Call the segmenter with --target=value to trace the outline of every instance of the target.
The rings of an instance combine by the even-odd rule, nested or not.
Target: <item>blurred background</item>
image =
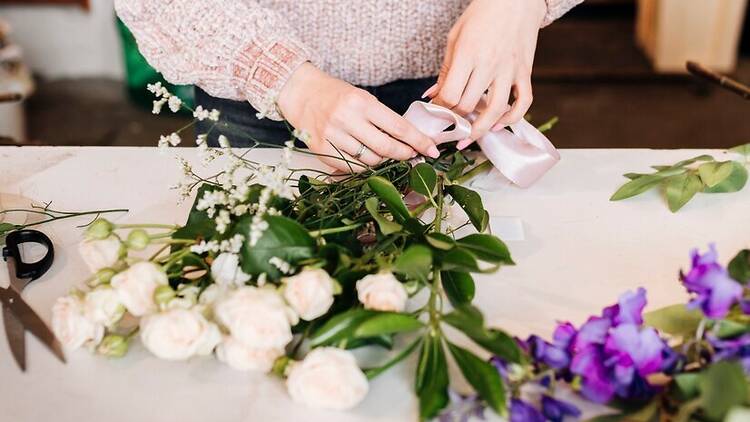
[[[562,19],[541,32],[534,73],[535,102],[530,112],[532,121],[539,123],[557,115],[561,120],[550,136],[559,147],[636,147],[667,148],[728,147],[750,141],[750,102],[726,90],[685,73],[685,60],[692,60],[744,82],[750,82],[750,28],[747,23],[747,0],[588,0]],[[0,144],[123,146],[131,145],[154,146],[160,134],[171,132],[188,118],[166,114],[154,117],[144,84],[160,79],[139,54],[130,33],[115,18],[111,0],[0,0],[0,94],[21,93],[22,100],[0,104]],[[190,96],[191,87],[180,87],[180,96]]]

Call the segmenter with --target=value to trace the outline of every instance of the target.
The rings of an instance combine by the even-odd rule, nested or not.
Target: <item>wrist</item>
[[[302,106],[302,104],[305,99],[304,91],[306,87],[314,86],[314,81],[323,73],[309,62],[305,62],[296,69],[289,78],[279,93],[277,100],[278,107],[284,116],[293,114],[295,110]]]
[[[534,18],[538,23],[540,27],[542,26],[548,13],[548,0],[534,0],[529,3],[533,5],[534,11]]]

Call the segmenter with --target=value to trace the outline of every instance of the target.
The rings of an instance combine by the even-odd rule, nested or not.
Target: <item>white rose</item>
[[[104,268],[112,267],[120,258],[122,254],[122,242],[115,236],[112,235],[102,240],[85,240],[79,244],[79,252],[91,272],[96,272]]]
[[[291,326],[297,323],[296,315],[284,302],[280,295],[276,291],[271,289],[251,287],[242,287],[228,294],[216,303],[214,312],[218,320],[227,327],[234,338],[248,347],[263,349],[284,348],[292,339]]]
[[[295,276],[284,279],[286,285],[284,289],[284,297],[291,306],[303,320],[310,321],[325,314],[334,302],[334,281],[324,269],[308,269]]]
[[[361,402],[367,394],[369,388],[367,378],[358,366],[354,356],[349,352],[341,349],[330,347],[313,349],[303,361],[292,365],[286,382],[288,391],[294,401],[316,408],[339,410],[351,409]]]
[[[157,309],[154,299],[154,291],[160,285],[166,285],[168,282],[167,276],[161,268],[155,264],[146,261],[142,261],[135,264],[126,270],[113,276],[111,283],[112,287],[116,290],[122,302],[130,313],[135,316],[142,316],[148,313],[155,312]]]
[[[364,308],[373,310],[382,311],[402,312],[405,308],[408,295],[402,283],[399,282],[393,274],[385,272],[366,276],[356,283],[356,287],[359,301],[364,304]]]
[[[184,360],[196,355],[208,355],[221,340],[221,335],[216,325],[209,322],[197,311],[179,308],[175,308],[160,313],[148,315],[142,319],[140,325],[142,342],[146,348],[159,358],[167,360]]]
[[[251,277],[247,274],[243,272],[239,266],[239,257],[237,254],[229,253],[222,253],[216,257],[211,265],[211,275],[218,284],[226,286],[234,285],[239,286],[243,286]]]
[[[95,323],[107,326],[111,326],[119,320],[124,313],[125,309],[120,300],[119,294],[113,289],[109,287],[103,286],[91,291],[86,294],[84,301],[84,312],[87,318]]]
[[[261,349],[248,347],[244,345],[230,336],[227,336],[222,343],[218,345],[216,353],[219,360],[224,362],[232,368],[238,370],[245,370],[260,371],[266,373],[271,370],[276,359],[280,357],[284,354],[284,348],[279,348]]]
[[[67,350],[74,350],[79,348],[87,342],[98,344],[101,340],[104,334],[104,329],[103,325],[95,323],[85,316],[83,302],[77,296],[66,296],[57,299],[52,310],[52,328],[56,337]]]

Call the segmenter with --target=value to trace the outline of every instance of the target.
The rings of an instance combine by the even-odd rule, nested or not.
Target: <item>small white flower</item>
[[[279,348],[261,349],[248,347],[244,345],[230,336],[226,336],[223,341],[217,348],[216,353],[219,360],[225,363],[234,369],[246,371],[247,370],[258,371],[266,373],[270,371],[273,367],[275,360],[284,354],[283,348]]]
[[[219,146],[223,148],[230,148],[230,144],[229,140],[226,136],[222,135],[219,135],[218,140]]]
[[[72,295],[58,298],[53,307],[52,312],[52,329],[56,337],[67,350],[75,350],[87,343],[94,344],[98,344],[101,340],[104,334],[104,325],[94,323],[91,319],[87,318],[84,312],[84,305],[81,299]]]
[[[329,310],[334,301],[334,281],[324,269],[305,269],[300,273],[292,277],[285,278],[284,298],[303,320],[310,321],[323,315]]]
[[[282,259],[278,257],[274,256],[269,259],[269,263],[276,268],[283,274],[292,274],[292,268],[291,264]]]
[[[206,143],[207,139],[207,134],[201,134],[197,136],[196,141],[196,145],[202,145]]]
[[[211,252],[215,253],[219,252],[220,248],[219,242],[215,241],[208,241],[202,240],[198,245],[194,245],[190,247],[191,252],[195,253],[199,255],[203,254],[207,252]]]
[[[163,99],[153,101],[152,114],[156,115],[160,114],[164,104],[168,102],[168,99],[164,98],[161,98]]]
[[[406,307],[406,303],[408,295],[402,283],[401,284],[391,272],[383,272],[366,276],[355,283],[359,301],[363,304],[366,309],[381,311],[402,312]]]
[[[200,121],[202,121],[210,117],[210,112],[202,107],[202,106],[198,105],[195,110],[193,114],[194,118],[195,118]]]
[[[81,256],[91,272],[96,272],[101,269],[111,267],[115,265],[122,255],[123,251],[123,247],[121,242],[116,236],[112,235],[102,240],[85,240],[79,244],[79,252]]]
[[[209,120],[216,122],[219,120],[220,116],[220,111],[217,109],[212,109],[209,114],[208,117]]]
[[[157,82],[153,84],[147,84],[147,90],[155,95],[157,98],[162,97],[169,98],[171,95],[167,89],[167,88],[163,86],[161,82]]]
[[[229,331],[234,339],[240,342],[247,347],[258,349],[274,349],[283,348],[293,339],[291,327],[298,322],[296,315],[284,302],[279,293],[272,289],[249,287],[241,287],[228,294],[225,298],[216,303],[214,311],[217,318]]]
[[[288,391],[294,401],[313,407],[318,408],[337,410],[345,410],[353,408],[365,398],[369,389],[367,378],[359,367],[351,352],[331,347],[313,349],[302,362],[293,364],[286,382]]]
[[[112,278],[111,283],[112,287],[116,290],[122,302],[130,313],[135,316],[142,316],[157,310],[157,307],[154,301],[154,291],[159,285],[168,285],[168,280],[166,275],[160,267],[153,263],[145,261],[141,261],[133,265],[125,271],[117,274]]]
[[[182,104],[182,100],[179,97],[175,96],[171,96],[168,100],[168,105],[171,111],[175,113],[177,113],[180,109]]]
[[[179,135],[176,133],[171,133],[168,138],[168,141],[171,146],[175,147],[181,143],[181,139]]]
[[[221,340],[221,335],[216,325],[208,322],[202,314],[194,310],[175,308],[159,313],[150,315],[143,318],[140,323],[141,339],[145,347],[159,358],[167,360],[184,360],[196,355],[209,355]]]
[[[218,215],[215,219],[215,225],[216,231],[220,234],[224,234],[228,226],[231,222],[231,215],[229,211],[225,209],[219,211]]]
[[[125,308],[121,302],[118,294],[115,290],[108,286],[101,286],[87,293],[84,300],[84,313],[88,319],[96,324],[100,324],[109,327],[119,321],[125,312]]]
[[[225,286],[243,286],[251,277],[247,274],[243,272],[239,265],[239,256],[235,253],[222,253],[215,258],[211,265],[211,275],[217,284]]]

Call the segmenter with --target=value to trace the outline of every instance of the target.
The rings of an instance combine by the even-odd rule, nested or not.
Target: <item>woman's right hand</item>
[[[435,142],[419,131],[409,122],[378,101],[373,95],[346,82],[327,75],[308,62],[297,69],[279,94],[278,101],[279,109],[292,126],[309,134],[308,148],[315,153],[344,158],[355,163],[350,164],[338,158],[320,157],[327,164],[341,171],[362,171],[367,167],[355,164],[360,162],[368,166],[378,165],[385,158],[408,161],[419,153],[435,158],[439,155]]]

